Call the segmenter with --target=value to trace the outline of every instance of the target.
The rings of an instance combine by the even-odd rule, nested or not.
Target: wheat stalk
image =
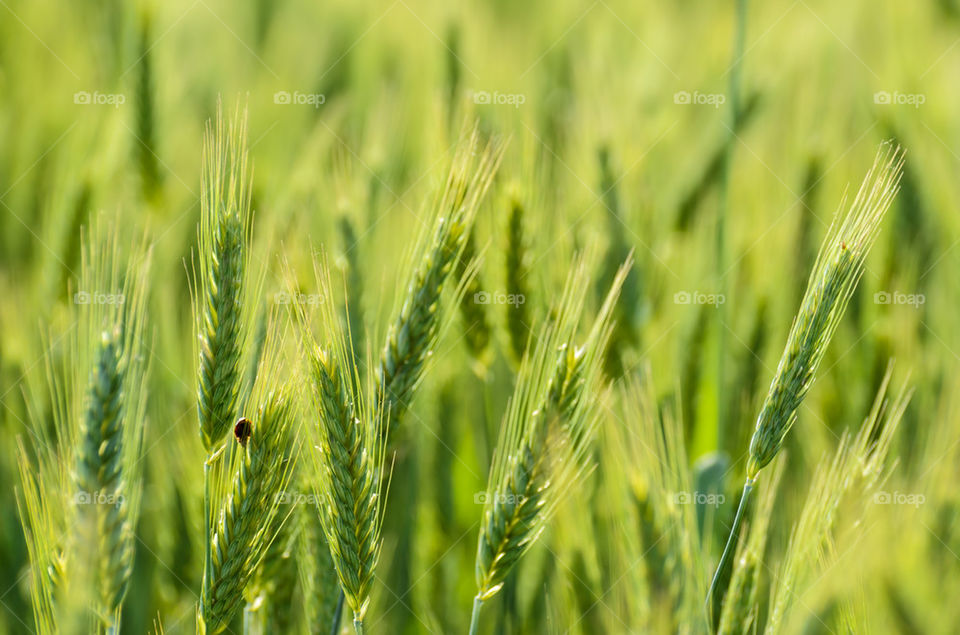
[[[507,225],[507,243],[504,251],[507,293],[524,298],[524,301],[510,308],[507,312],[507,331],[509,336],[510,350],[515,360],[522,360],[529,336],[530,320],[527,301],[530,297],[527,277],[529,273],[529,257],[524,228],[525,209],[519,194],[515,193],[509,198],[509,211]]]
[[[758,618],[757,607],[760,590],[760,575],[771,522],[778,489],[786,463],[782,458],[773,468],[773,473],[767,488],[762,494],[757,511],[745,537],[741,539],[736,563],[734,567],[723,604],[717,630],[719,634],[744,633],[751,632]]]
[[[414,389],[422,375],[423,369],[435,343],[442,323],[441,293],[468,239],[479,204],[489,187],[500,161],[502,150],[496,143],[482,144],[476,129],[459,146],[437,206],[437,216],[430,236],[420,251],[424,254],[412,275],[399,314],[389,328],[377,372],[378,393],[383,395],[383,406],[391,416],[381,418],[383,423],[395,427],[408,407]]]
[[[342,263],[341,267],[347,280],[346,318],[351,338],[351,344],[354,351],[364,351],[364,314],[362,302],[364,283],[363,270],[361,264],[361,245],[354,223],[350,216],[343,214],[338,223],[338,228],[342,243]]]
[[[880,224],[897,191],[903,164],[903,152],[897,147],[885,142],[881,147],[846,215],[835,218],[822,245],[799,310],[791,328],[784,351],[760,412],[751,442],[744,487],[737,513],[706,600],[707,607],[713,615],[718,615],[723,591],[720,581],[725,576],[744,512],[758,474],[778,453],[787,434],[797,418],[797,412],[812,384],[822,359],[863,271],[865,259],[876,239]]]
[[[246,113],[236,113],[229,123],[225,122],[219,105],[215,125],[208,124],[204,139],[201,191],[201,220],[199,234],[199,263],[195,288],[195,305],[199,346],[198,405],[201,439],[208,454],[214,453],[229,431],[236,417],[238,397],[242,381],[242,358],[247,336],[244,295],[247,284],[251,222],[250,197],[252,180],[248,174],[246,131]]]
[[[224,121],[222,106],[218,103],[215,124],[207,124],[203,146],[201,186],[201,219],[199,231],[199,260],[192,289],[199,357],[197,400],[200,437],[207,455],[204,465],[204,560],[201,599],[211,597],[212,543],[212,469],[222,443],[236,418],[243,381],[243,357],[250,331],[248,306],[255,294],[251,293],[248,277],[252,214],[250,207],[252,180],[248,173],[248,154],[246,136],[246,112],[237,111],[228,123]]]
[[[211,560],[208,585],[201,596],[197,628],[202,632],[216,633],[224,630],[242,604],[244,588],[255,573],[267,548],[275,536],[271,531],[281,503],[280,495],[288,484],[293,462],[290,449],[294,415],[287,389],[261,387],[259,391],[267,393],[260,398],[257,413],[251,421],[244,419],[237,426],[237,447],[234,452],[230,488],[220,509],[210,538]]]
[[[47,375],[53,404],[55,443],[47,437],[46,418],[36,404],[31,417],[41,426],[35,436],[40,456],[40,468],[35,474],[20,443],[20,467],[23,491],[17,502],[35,569],[35,616],[40,632],[65,631],[89,620],[79,614],[91,609],[97,624],[84,627],[116,633],[133,566],[134,546],[133,530],[139,516],[141,489],[139,458],[145,424],[147,363],[143,351],[146,278],[150,254],[137,245],[126,267],[121,269],[117,235],[107,230],[111,226],[99,220],[89,237],[82,237],[83,250],[79,292],[73,297],[78,306],[76,336],[71,336],[61,368],[49,362]],[[102,302],[92,298],[110,298]]]
[[[316,274],[322,297],[320,319],[325,345],[318,345],[303,305],[296,305],[306,363],[306,373],[312,388],[312,413],[319,422],[314,430],[315,444],[309,456],[315,472],[314,486],[318,500],[320,521],[343,594],[353,613],[353,622],[358,635],[362,632],[381,544],[380,535],[384,494],[383,467],[386,438],[379,432],[387,426],[375,418],[384,410],[371,407],[359,392],[360,383],[353,353],[335,311],[329,271],[325,263],[318,263]]]
[[[463,322],[464,339],[468,349],[478,366],[478,374],[483,377],[490,362],[489,344],[491,337],[491,330],[484,304],[477,300],[483,291],[478,269],[480,261],[476,251],[476,239],[471,232],[464,243],[462,252],[457,260],[456,277],[461,280],[462,290],[460,297],[460,311]]]
[[[587,451],[596,422],[596,408],[605,386],[600,364],[611,329],[610,320],[628,265],[621,268],[583,346],[574,347],[573,340],[583,301],[582,288],[586,281],[582,263],[577,265],[568,280],[553,321],[547,325],[535,348],[526,355],[521,366],[516,392],[506,414],[491,470],[479,536],[475,568],[478,591],[475,597],[470,632],[476,634],[481,606],[500,590],[508,573],[539,537],[563,496],[586,470]]]

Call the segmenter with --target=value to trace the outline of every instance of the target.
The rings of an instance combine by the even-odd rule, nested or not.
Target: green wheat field
[[[0,0],[0,551],[0,633],[414,634],[829,633],[953,634],[960,629],[960,178],[960,1],[863,0],[510,2],[227,0]]]

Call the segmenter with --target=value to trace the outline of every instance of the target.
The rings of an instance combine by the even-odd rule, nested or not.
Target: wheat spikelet
[[[198,411],[201,439],[208,454],[212,454],[227,434],[236,417],[243,370],[242,358],[248,332],[244,296],[247,285],[248,254],[251,225],[250,200],[252,181],[248,174],[246,131],[246,113],[239,113],[227,124],[218,105],[216,123],[207,127],[204,139],[201,191],[201,220],[199,234],[199,260],[194,287],[194,300],[199,351],[198,390]]]
[[[797,412],[814,380],[823,357],[863,271],[864,262],[876,239],[880,223],[898,190],[903,164],[903,153],[899,147],[883,143],[846,216],[835,218],[826,235],[771,385],[762,406],[750,444],[743,494],[729,536],[712,581],[706,604],[715,620],[720,617],[720,600],[724,592],[721,581],[726,579],[740,524],[759,471],[773,460],[797,417]]]
[[[834,456],[823,461],[816,470],[801,514],[791,533],[785,559],[776,576],[765,633],[772,634],[781,632],[790,609],[797,595],[797,585],[824,560],[823,555],[828,550],[832,533],[844,501],[865,501],[872,497],[878,486],[889,472],[888,456],[892,440],[912,393],[905,388],[888,404],[887,391],[891,375],[889,367],[877,394],[872,408],[855,436],[844,433]]]
[[[76,295],[77,329],[69,338],[61,367],[48,359],[47,376],[52,405],[55,441],[50,439],[41,405],[34,403],[31,416],[39,426],[35,436],[40,463],[38,471],[31,467],[24,444],[20,444],[20,468],[24,491],[17,500],[34,567],[36,624],[42,632],[68,630],[94,616],[96,623],[89,628],[116,629],[133,566],[134,544],[133,530],[140,514],[141,475],[138,463],[145,423],[147,365],[143,351],[146,276],[149,265],[149,252],[136,244],[126,267],[121,266],[118,238],[108,223],[98,220],[89,236],[82,236],[82,268]]]
[[[478,269],[479,262],[476,251],[476,241],[472,232],[465,241],[462,252],[457,260],[456,275],[463,287],[459,305],[464,329],[464,337],[468,350],[479,366],[479,374],[483,376],[490,361],[489,346],[491,336],[491,330],[484,304],[478,301],[483,291]]]
[[[124,482],[123,443],[125,365],[121,355],[118,330],[103,335],[90,381],[85,416],[80,433],[81,443],[76,471],[76,482],[83,505],[80,510],[81,524],[91,534],[85,537],[98,548],[96,562],[100,609],[108,624],[113,625],[123,599],[132,570],[134,549],[133,530],[129,516],[129,504],[123,495],[128,485]]]
[[[823,244],[770,388],[762,407],[750,445],[747,478],[752,481],[760,470],[775,457],[797,416],[797,411],[814,380],[816,372],[863,270],[865,259],[875,241],[880,224],[897,191],[903,164],[903,152],[897,147],[887,144],[880,150],[849,211],[841,221],[835,220]]]
[[[475,632],[481,605],[499,591],[508,573],[540,535],[560,499],[586,469],[586,455],[592,431],[595,425],[597,403],[605,388],[600,365],[603,351],[611,330],[610,317],[627,269],[621,268],[584,344],[580,349],[572,344],[583,301],[582,287],[586,280],[583,265],[578,264],[569,278],[554,319],[522,364],[516,391],[507,412],[491,470],[479,536],[475,570],[478,588],[470,632]]]
[[[327,344],[318,346],[302,304],[296,306],[306,361],[306,373],[312,387],[312,414],[319,423],[313,430],[314,446],[307,457],[314,470],[314,485],[319,504],[320,520],[340,586],[353,613],[354,625],[359,634],[370,599],[370,593],[381,548],[380,535],[383,501],[383,468],[385,440],[380,431],[385,425],[373,417],[384,410],[372,408],[359,392],[360,383],[353,354],[335,311],[328,267],[319,262],[316,270],[318,285],[324,299],[320,304],[322,336]]]
[[[507,331],[509,336],[510,350],[514,359],[518,361],[522,359],[529,338],[530,318],[526,300],[530,298],[528,277],[529,273],[529,254],[526,242],[524,226],[525,209],[519,195],[515,193],[509,198],[509,212],[507,224],[507,243],[505,249],[506,292],[525,300],[507,310]]]
[[[215,633],[223,630],[242,605],[244,588],[254,574],[274,536],[271,531],[280,506],[280,496],[289,480],[292,463],[290,452],[290,436],[293,432],[293,408],[286,388],[259,388],[262,394],[256,414],[243,435],[239,437],[231,471],[230,491],[225,496],[210,538],[211,550],[211,563],[208,586],[202,594],[198,616],[198,628],[203,632]]]
[[[477,209],[493,178],[501,156],[501,148],[494,143],[482,144],[475,129],[458,149],[437,207],[437,217],[429,239],[420,250],[423,255],[410,280],[399,314],[389,328],[377,372],[378,393],[383,395],[383,404],[390,416],[381,420],[395,426],[407,408],[415,386],[421,378],[424,366],[435,342],[442,323],[441,293],[471,232]]]

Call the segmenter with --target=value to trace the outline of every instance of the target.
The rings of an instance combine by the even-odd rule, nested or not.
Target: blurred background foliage
[[[473,555],[490,450],[481,432],[493,439],[515,379],[509,329],[537,330],[578,249],[589,248],[598,298],[629,251],[635,255],[607,368],[612,377],[639,377],[682,428],[690,483],[727,496],[680,527],[705,562],[675,564],[681,548],[646,531],[653,502],[644,499],[645,469],[610,438],[636,426],[619,402],[607,408],[592,477],[559,513],[544,541],[526,558],[484,621],[485,628],[517,632],[698,631],[700,616],[670,596],[671,575],[709,576],[729,526],[756,411],[775,368],[819,243],[849,183],[855,188],[881,140],[895,138],[908,151],[905,178],[861,283],[787,445],[786,469],[773,512],[763,581],[770,583],[816,466],[866,417],[891,358],[895,358],[894,385],[909,381],[916,391],[892,445],[898,464],[884,490],[924,495],[923,505],[873,505],[833,560],[799,592],[792,632],[839,632],[838,605],[853,597],[867,609],[863,624],[878,632],[948,632],[960,619],[960,533],[957,529],[958,352],[958,223],[960,8],[953,0],[749,3],[742,56],[736,54],[736,3],[652,2],[349,2],[42,0],[2,3],[0,28],[0,422],[3,517],[0,521],[0,631],[31,631],[26,547],[15,509],[15,438],[31,435],[27,404],[43,393],[45,360],[72,326],[82,227],[106,214],[124,245],[145,235],[154,250],[148,313],[152,362],[144,457],[146,476],[133,583],[124,614],[125,630],[144,633],[156,621],[170,634],[192,630],[202,553],[192,325],[187,272],[197,241],[201,134],[218,101],[248,106],[254,177],[256,266],[266,270],[265,305],[282,293],[278,253],[304,274],[319,249],[332,255],[354,294],[364,345],[376,352],[405,283],[403,275],[465,120],[509,141],[506,157],[478,220],[474,247],[482,257],[476,292],[511,294],[506,271],[511,209],[521,204],[526,260],[524,323],[509,303],[484,305],[492,336],[484,359],[472,358],[462,325],[446,330],[409,417],[413,468],[395,480],[391,496],[402,497],[409,532],[388,535],[368,629],[372,632],[463,632],[473,590]],[[724,253],[717,258],[717,220],[725,208]]]

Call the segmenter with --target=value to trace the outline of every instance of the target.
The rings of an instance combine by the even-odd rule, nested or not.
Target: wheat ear
[[[194,271],[195,279],[192,287],[199,361],[197,399],[200,438],[207,454],[203,478],[204,560],[201,599],[210,595],[212,556],[212,472],[218,451],[235,420],[243,381],[243,356],[250,330],[248,319],[251,294],[248,278],[251,217],[250,203],[252,180],[248,173],[248,154],[246,138],[246,112],[237,111],[227,124],[219,102],[215,124],[207,124],[203,146],[201,188],[201,218],[199,232],[198,265]]]
[[[843,218],[836,217],[828,230],[788,337],[784,351],[762,407],[751,440],[744,487],[733,524],[706,599],[706,607],[712,616],[719,616],[721,597],[724,591],[720,583],[725,577],[739,532],[740,524],[759,472],[777,455],[787,434],[797,418],[797,412],[812,384],[823,357],[863,271],[865,259],[874,243],[882,220],[899,188],[903,165],[903,151],[889,142],[882,145],[851,206]]]
[[[117,238],[110,226],[99,220],[88,236],[82,236],[82,262],[79,291],[75,294],[77,326],[66,347],[61,366],[47,362],[47,381],[51,396],[55,441],[49,438],[45,408],[32,403],[31,418],[39,425],[34,435],[40,467],[34,472],[22,443],[19,448],[23,490],[17,499],[34,571],[34,611],[39,632],[68,631],[84,622],[85,627],[114,633],[119,626],[121,611],[134,563],[134,528],[140,513],[141,475],[138,465],[145,424],[147,363],[144,351],[144,311],[149,252],[136,246],[127,267],[121,267]],[[92,293],[110,299],[105,302],[88,302]],[[96,624],[89,624],[91,614]]]
[[[423,255],[409,282],[399,314],[389,328],[377,372],[378,393],[383,395],[383,405],[391,416],[382,418],[382,422],[395,426],[407,408],[414,389],[422,375],[423,369],[435,343],[442,323],[441,293],[468,239],[479,204],[489,187],[500,161],[503,149],[495,143],[482,144],[476,129],[459,146],[437,206],[436,219],[431,233],[419,251]]]
[[[195,304],[199,345],[198,406],[201,439],[208,454],[214,453],[234,423],[242,378],[242,356],[247,336],[244,295],[247,279],[251,222],[250,197],[252,180],[248,174],[246,130],[246,113],[238,113],[227,124],[219,107],[216,122],[207,126],[203,149],[201,189],[201,214]]]
[[[759,471],[774,458],[796,419],[798,409],[812,384],[822,359],[863,271],[865,258],[874,244],[882,220],[898,190],[903,164],[903,151],[886,143],[880,150],[849,211],[841,222],[835,219],[822,246],[770,388],[762,406],[751,442],[747,473],[748,481],[755,479]]]
[[[315,485],[321,523],[341,588],[353,615],[353,622],[358,635],[363,629],[363,620],[369,604],[370,593],[381,548],[380,533],[384,495],[383,468],[386,439],[379,431],[387,427],[374,418],[384,411],[365,402],[359,391],[360,383],[352,349],[336,314],[328,269],[325,263],[318,263],[317,280],[324,300],[320,306],[321,329],[324,345],[318,345],[310,325],[310,319],[298,304],[303,349],[306,359],[306,373],[312,387],[312,413],[318,424],[312,431],[314,444],[308,456],[316,474]]]
[[[478,374],[483,377],[490,362],[489,346],[491,337],[491,330],[484,304],[479,300],[483,292],[482,282],[479,276],[479,260],[476,249],[476,240],[473,233],[470,233],[465,241],[462,252],[457,260],[456,275],[461,281],[462,291],[459,304],[464,331],[464,340],[471,355],[476,362]]]
[[[290,399],[285,388],[262,389],[263,395],[252,421],[244,420],[245,428],[239,422],[229,488],[219,512],[211,537],[211,563],[208,586],[201,597],[198,623],[200,632],[216,633],[223,631],[242,605],[244,588],[255,573],[268,546],[275,537],[271,531],[281,503],[281,495],[289,480],[292,464],[290,449],[294,415]]]
[[[527,278],[529,274],[529,251],[527,246],[524,226],[525,220],[525,208],[519,194],[515,193],[509,198],[509,211],[507,223],[507,242],[505,250],[505,271],[507,292],[524,300],[507,310],[507,329],[512,356],[516,360],[521,360],[527,345],[530,329],[530,319],[527,301],[531,299],[529,291],[530,284]]]
[[[606,388],[601,368],[602,355],[611,330],[610,318],[627,269],[621,268],[583,346],[576,347],[573,341],[582,306],[585,271],[581,262],[569,278],[553,321],[545,327],[545,334],[525,357],[521,367],[516,391],[504,420],[490,475],[479,536],[475,568],[478,591],[474,601],[470,632],[476,634],[481,606],[500,590],[508,573],[541,534],[563,495],[586,470],[588,448],[595,425],[598,400]]]

